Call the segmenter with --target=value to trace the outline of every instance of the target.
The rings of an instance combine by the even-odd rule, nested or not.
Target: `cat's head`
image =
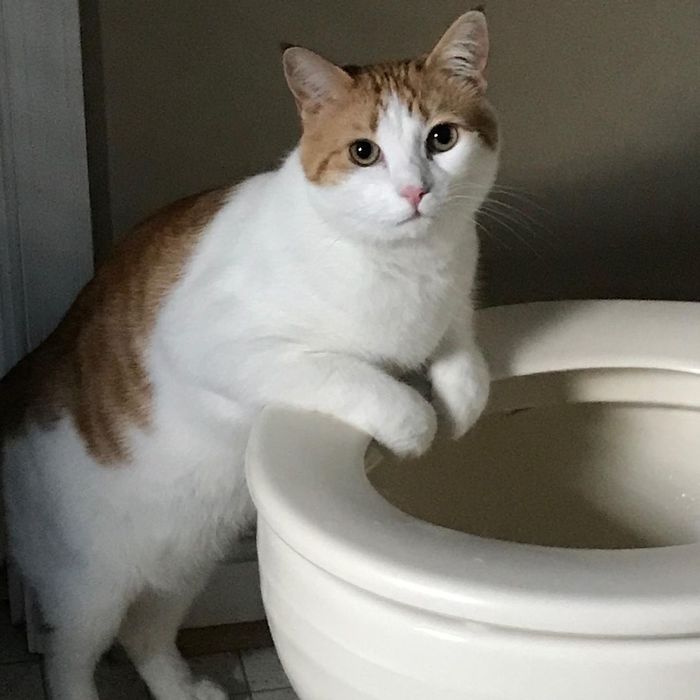
[[[389,240],[423,236],[442,214],[459,216],[476,210],[495,180],[498,158],[498,130],[493,112],[484,95],[486,84],[484,73],[488,56],[488,30],[483,12],[473,11],[464,14],[450,27],[430,53],[413,60],[358,67],[339,67],[304,47],[289,47],[283,55],[285,74],[299,110],[303,131],[298,151],[313,201],[325,218],[358,236]]]

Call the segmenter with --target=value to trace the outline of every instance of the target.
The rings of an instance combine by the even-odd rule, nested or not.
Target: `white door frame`
[[[3,251],[8,251],[2,284],[4,326],[11,329],[9,361],[17,359],[16,355],[34,347],[52,330],[93,270],[92,232],[88,178],[78,0],[0,0],[0,83],[2,110],[0,114],[0,147],[3,187]],[[14,311],[5,311],[7,298]]]

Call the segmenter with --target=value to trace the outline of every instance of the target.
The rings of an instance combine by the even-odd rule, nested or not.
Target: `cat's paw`
[[[229,700],[229,694],[216,684],[208,680],[204,679],[194,683],[192,691],[192,700]]]
[[[394,453],[401,457],[416,457],[426,452],[432,443],[437,429],[437,418],[434,408],[416,392],[412,390],[407,390],[405,399],[390,407],[390,414],[379,429],[374,431],[376,439]]]
[[[434,401],[439,414],[447,419],[454,439],[459,439],[473,426],[485,408],[489,397],[490,380],[488,368],[484,359],[480,352],[475,349],[467,353],[461,353],[435,362],[430,369],[430,376],[433,388]]]

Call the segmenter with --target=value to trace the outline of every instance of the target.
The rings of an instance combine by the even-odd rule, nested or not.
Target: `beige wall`
[[[535,299],[590,296],[629,296],[700,299],[700,0],[489,0],[488,9],[492,32],[491,95],[501,114],[505,143],[501,184],[519,193],[495,195],[510,206],[495,216],[510,219],[502,225],[484,218],[483,298],[488,303]],[[296,0],[100,0],[99,5],[108,162],[103,170],[114,230],[122,231],[157,206],[185,194],[240,178],[273,165],[297,137],[296,117],[279,68],[278,40],[302,43],[345,63],[410,55],[428,48],[452,19],[466,8],[460,0],[354,0],[347,2]]]

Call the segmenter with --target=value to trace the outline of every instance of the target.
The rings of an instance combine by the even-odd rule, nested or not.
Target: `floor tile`
[[[0,697],[4,700],[43,700],[44,696],[40,668],[38,663],[23,663],[21,664],[14,664],[0,665]]]
[[[213,655],[191,658],[187,660],[195,677],[205,677],[219,684],[231,694],[241,693],[245,695],[248,691],[248,687],[239,655],[232,653],[222,653]]]
[[[288,688],[290,684],[282,667],[274,647],[256,650],[249,650],[241,653],[246,675],[251,691],[269,690],[283,688]]]
[[[120,662],[104,658],[97,668],[95,677],[101,700],[148,700],[149,696],[145,685],[134,668],[130,663]]]
[[[291,688],[284,688],[275,690],[255,692],[252,696],[252,700],[299,700],[298,697]]]
[[[104,657],[97,670],[96,678],[101,700],[146,700],[150,697],[143,682],[135,669],[126,656],[119,648],[115,647]],[[237,654],[217,654],[187,660],[195,677],[206,677],[221,685],[237,700],[249,700],[248,689],[240,659]]]

